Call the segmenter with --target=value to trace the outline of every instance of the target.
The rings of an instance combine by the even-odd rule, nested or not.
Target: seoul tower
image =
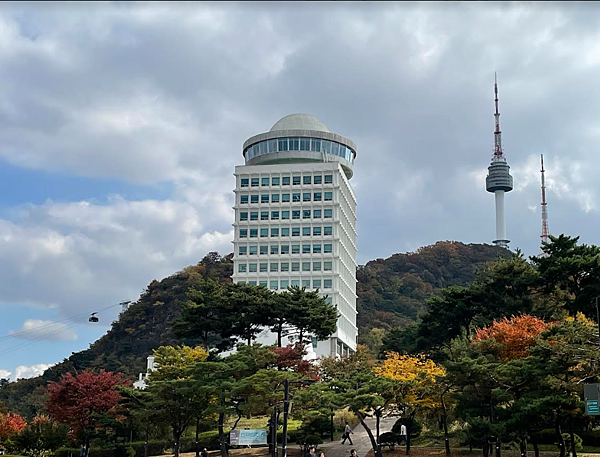
[[[500,115],[498,107],[498,88],[496,74],[495,77],[494,91],[495,95],[495,114],[494,151],[486,180],[486,191],[495,193],[496,225],[496,238],[493,243],[504,248],[508,248],[509,241],[506,236],[505,220],[504,213],[504,193],[513,190],[513,179],[509,172],[510,168],[504,155],[501,142],[500,119]]]

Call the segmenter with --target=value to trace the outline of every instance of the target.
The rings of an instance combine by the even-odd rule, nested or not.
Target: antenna
[[[500,120],[500,116],[498,104],[498,92],[497,75],[495,71],[494,95],[495,93],[495,115],[494,113],[495,120],[494,143],[494,157],[499,158],[503,156],[502,144],[501,141]]]
[[[541,189],[542,199],[541,204],[542,226],[542,230],[541,237],[542,243],[549,243],[548,220],[547,203],[546,198],[545,175],[544,163],[543,158],[543,154],[541,154]]]

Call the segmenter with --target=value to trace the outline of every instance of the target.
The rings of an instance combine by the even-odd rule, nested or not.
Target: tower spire
[[[501,140],[500,121],[500,116],[498,102],[498,92],[497,75],[495,71],[495,81],[494,85],[495,101],[495,115],[494,113],[495,120],[494,143],[494,157],[499,158],[503,156],[502,144]]]
[[[542,226],[542,230],[541,237],[542,243],[549,243],[548,219],[547,204],[546,198],[545,175],[544,163],[543,158],[543,154],[541,154],[541,189],[542,199],[541,204]]]

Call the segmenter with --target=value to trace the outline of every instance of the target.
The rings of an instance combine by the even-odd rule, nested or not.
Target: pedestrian
[[[83,444],[81,444],[80,449],[80,457],[84,457],[85,455],[85,450],[86,452],[85,445]]]
[[[398,444],[399,445],[403,443],[401,442],[405,442],[408,443],[407,436],[407,429],[405,425],[406,424],[401,424],[400,433],[400,438]]]
[[[325,453],[322,451],[320,451],[319,457],[325,457]]]
[[[309,448],[309,452],[306,455],[306,457],[316,457],[314,445]]]
[[[201,452],[201,456],[204,457],[208,457],[208,453],[206,448],[202,448],[204,449]]]
[[[349,435],[354,433],[348,423],[347,421],[345,424],[345,427],[343,435],[343,439],[341,443],[342,445],[345,444],[345,441],[348,440],[350,445],[353,445],[353,443]]]
[[[355,449],[352,449],[350,453],[350,457],[357,457],[357,453]]]

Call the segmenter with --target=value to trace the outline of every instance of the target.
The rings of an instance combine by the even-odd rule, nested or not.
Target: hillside
[[[197,265],[188,267],[160,281],[153,280],[142,294],[139,300],[126,311],[107,333],[86,350],[73,354],[62,362],[47,370],[42,376],[2,385],[0,389],[0,399],[12,410],[28,417],[34,416],[36,410],[43,408],[45,384],[49,381],[56,381],[64,372],[93,368],[102,368],[112,371],[122,371],[133,379],[140,372],[145,370],[145,359],[152,350],[161,345],[178,343],[170,328],[170,324],[179,317],[181,303],[186,300],[186,291],[200,278],[219,278],[228,282],[232,273],[232,255],[221,258],[217,253],[210,253]],[[359,331],[365,335],[370,328],[387,329],[414,321],[423,308],[428,297],[447,286],[466,284],[472,280],[477,268],[498,257],[508,255],[508,251],[493,246],[450,242],[441,242],[422,248],[413,253],[396,254],[387,259],[378,259],[361,266],[357,272],[358,311]]]

